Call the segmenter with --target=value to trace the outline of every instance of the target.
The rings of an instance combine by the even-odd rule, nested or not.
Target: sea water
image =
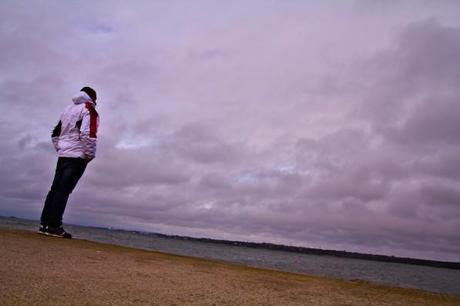
[[[223,261],[241,264],[249,266],[272,269],[289,272],[311,274],[351,280],[361,280],[398,287],[415,288],[436,292],[460,295],[460,270],[395,263],[382,262],[358,259],[345,258],[323,255],[312,255],[299,253],[229,245],[210,242],[203,242],[163,237],[153,234],[135,232],[129,231],[71,225],[66,225],[66,229],[76,238],[142,249]],[[36,231],[39,222],[25,219],[0,217],[0,227],[5,228],[31,230]]]

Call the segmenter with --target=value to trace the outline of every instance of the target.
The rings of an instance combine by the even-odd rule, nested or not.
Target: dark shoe
[[[71,239],[72,237],[72,235],[64,230],[62,226],[58,227],[53,227],[47,226],[46,228],[45,226],[44,234],[49,236],[62,238]]]
[[[40,224],[38,232],[40,234],[45,234],[45,230],[46,226],[42,224]]]

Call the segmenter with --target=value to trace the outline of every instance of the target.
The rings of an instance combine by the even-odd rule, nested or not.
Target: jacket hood
[[[80,104],[88,102],[94,105],[96,104],[92,101],[92,100],[88,95],[88,94],[82,91],[81,91],[75,95],[72,99],[73,103],[76,104]]]

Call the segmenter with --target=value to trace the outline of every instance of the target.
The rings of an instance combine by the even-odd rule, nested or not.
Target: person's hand
[[[85,155],[84,160],[88,163],[93,160],[93,158],[88,156],[86,156]]]

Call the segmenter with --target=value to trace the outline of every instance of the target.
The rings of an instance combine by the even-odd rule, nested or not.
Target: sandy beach
[[[0,229],[0,256],[2,260],[0,267],[0,305],[7,305],[460,305],[460,297],[426,292],[419,290],[393,288],[360,281],[348,281],[260,269],[212,261],[128,248],[75,239],[69,240],[48,237],[25,231]]]

